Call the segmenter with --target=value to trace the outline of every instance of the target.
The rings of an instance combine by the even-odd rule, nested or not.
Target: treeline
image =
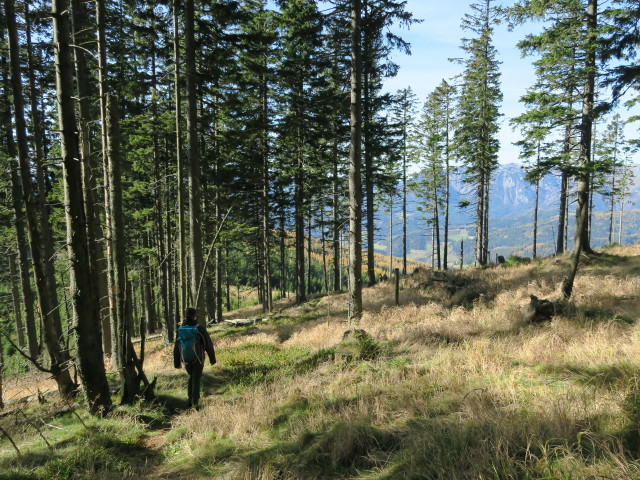
[[[105,352],[121,376],[121,401],[129,402],[154,388],[144,374],[144,351],[138,356],[131,343],[132,334],[161,330],[167,343],[173,341],[175,326],[186,306],[197,306],[203,321],[219,322],[229,302],[231,285],[253,285],[266,312],[274,299],[294,291],[296,302],[304,302],[311,290],[336,291],[349,285],[350,318],[357,319],[361,311],[360,284],[376,282],[376,209],[385,201],[401,205],[404,249],[400,268],[407,273],[406,200],[409,187],[421,192],[439,268],[447,268],[449,173],[461,168],[469,184],[476,220],[476,263],[488,262],[489,186],[497,160],[501,94],[498,54],[492,44],[493,26],[501,20],[545,19],[543,35],[525,39],[523,48],[543,59],[522,119],[526,152],[537,146],[532,179],[556,170],[579,180],[578,202],[583,207],[597,175],[611,175],[612,166],[602,166],[591,156],[591,126],[599,110],[593,100],[599,72],[606,73],[615,96],[637,87],[637,68],[631,57],[637,45],[638,6],[625,0],[603,13],[606,29],[596,22],[595,0],[522,1],[506,12],[489,0],[474,3],[462,23],[470,38],[462,40],[461,76],[443,82],[427,100],[419,118],[409,89],[391,95],[383,92],[384,80],[398,73],[390,55],[395,49],[407,53],[410,46],[393,31],[417,22],[401,0],[278,0],[274,5],[263,0],[143,2],[135,0],[105,2],[4,0],[2,11],[1,98],[2,226],[4,314],[3,339],[35,366],[52,374],[62,395],[74,394],[78,374],[89,410],[101,414],[111,407],[104,360]],[[411,182],[411,163],[418,163],[422,180]]]

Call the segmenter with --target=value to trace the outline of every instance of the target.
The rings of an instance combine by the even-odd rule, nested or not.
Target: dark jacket
[[[198,332],[199,334],[197,340],[199,343],[199,351],[205,351],[212,366],[216,361],[214,348],[212,340],[205,328],[198,324]],[[174,346],[174,368],[181,368],[182,363],[182,359],[179,340],[176,338]]]

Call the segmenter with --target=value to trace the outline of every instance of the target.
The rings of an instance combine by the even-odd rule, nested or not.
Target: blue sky
[[[469,34],[462,31],[460,24],[464,14],[470,12],[469,6],[472,0],[407,0],[406,10],[414,14],[414,18],[423,19],[422,23],[412,25],[410,29],[394,29],[398,34],[412,45],[412,56],[395,52],[392,58],[401,67],[397,77],[386,80],[385,90],[392,92],[410,86],[417,95],[420,102],[444,79],[448,80],[461,72],[461,66],[447,60],[450,58],[461,57],[463,53],[460,47],[462,37]],[[519,149],[511,144],[519,139],[518,133],[512,131],[509,120],[523,112],[523,106],[519,103],[519,99],[533,82],[534,74],[531,64],[532,58],[522,59],[516,45],[527,33],[539,30],[539,26],[534,24],[515,28],[511,33],[504,24],[496,27],[493,42],[498,52],[498,58],[501,62],[501,84],[503,95],[499,159],[500,163],[518,162]],[[627,139],[637,137],[637,125],[627,127],[626,134]],[[630,114],[624,109],[620,109],[620,114],[624,120]]]

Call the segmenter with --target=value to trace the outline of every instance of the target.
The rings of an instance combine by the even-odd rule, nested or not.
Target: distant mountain
[[[506,164],[499,167],[493,176],[490,193],[489,248],[493,259],[497,255],[508,256],[512,254],[530,256],[532,252],[533,212],[535,201],[535,188],[524,179],[524,170],[518,164]],[[464,241],[464,264],[473,261],[474,233],[474,206],[464,209],[457,207],[462,199],[474,200],[471,187],[463,182],[463,175],[454,175],[451,180],[450,225],[450,235],[449,256],[450,262],[459,263],[461,240]],[[539,257],[554,254],[560,194],[560,178],[555,175],[548,175],[540,182],[539,197],[539,219],[537,248]],[[424,219],[415,193],[408,200],[408,243],[409,257],[415,260],[431,262],[431,227]],[[625,208],[622,238],[623,243],[640,242],[640,209],[640,164],[633,167],[634,173],[633,185]],[[596,193],[593,200],[594,208],[592,231],[592,246],[597,247],[608,244],[609,206],[601,195]],[[387,207],[387,213],[379,212],[377,224],[379,228],[376,237],[376,251],[389,255],[389,216]],[[393,255],[402,256],[401,211],[394,206],[393,231]],[[571,249],[575,219],[573,197],[570,204],[568,245]],[[617,241],[619,205],[615,206],[614,241]]]

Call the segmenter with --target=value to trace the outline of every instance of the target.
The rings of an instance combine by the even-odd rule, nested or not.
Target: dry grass
[[[392,479],[401,478],[494,479],[536,479],[640,478],[640,374],[640,302],[640,246],[610,249],[581,267],[574,288],[575,295],[563,314],[540,326],[525,325],[522,317],[532,295],[559,301],[559,286],[568,267],[568,258],[551,259],[515,267],[449,272],[450,281],[460,286],[453,302],[444,282],[430,282],[428,270],[402,279],[401,307],[393,306],[393,283],[384,283],[364,290],[365,313],[357,327],[366,330],[380,346],[381,353],[375,360],[346,363],[327,362],[321,351],[337,346],[346,328],[346,295],[330,295],[297,307],[283,302],[272,318],[249,329],[214,328],[219,364],[205,372],[215,381],[201,411],[182,411],[172,418],[173,429],[158,444],[167,460],[149,478],[307,479],[324,478]],[[146,360],[150,374],[166,375],[171,367],[170,349],[159,349]],[[256,310],[245,309],[236,315],[251,317]]]
[[[640,330],[636,324],[640,310],[637,300],[640,268],[640,248],[612,249],[582,268],[574,286],[576,294],[566,313],[543,326],[524,325],[522,316],[531,295],[556,300],[568,260],[564,258],[504,269],[469,270],[460,275],[484,293],[467,305],[445,308],[447,295],[441,282],[418,288],[427,279],[428,271],[403,279],[402,307],[392,307],[393,284],[382,284],[364,291],[365,314],[358,325],[387,347],[385,355],[374,361],[348,366],[327,363],[296,377],[258,384],[241,395],[212,397],[203,411],[178,417],[176,423],[192,433],[194,445],[213,437],[233,439],[234,454],[217,460],[212,468],[224,478],[322,478],[326,474],[344,471],[361,478],[560,478],[636,478],[639,471],[623,435],[629,425],[624,403],[636,389],[640,361]],[[343,312],[345,295],[323,297],[315,306],[317,317],[296,330],[283,343],[266,324],[250,340],[286,347],[303,347],[314,350],[336,346],[347,326]],[[224,340],[217,348],[236,347],[241,340]]]

